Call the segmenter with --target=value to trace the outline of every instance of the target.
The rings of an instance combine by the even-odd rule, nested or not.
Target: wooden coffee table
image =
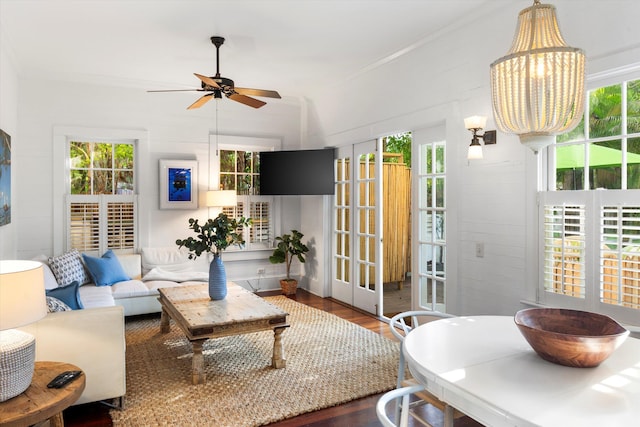
[[[274,342],[272,364],[273,368],[284,368],[286,363],[281,334],[288,326],[286,318],[288,314],[260,297],[229,281],[227,297],[222,300],[210,300],[208,293],[208,284],[163,288],[159,289],[161,308],[161,333],[168,333],[170,328],[169,318],[173,319],[191,342],[193,350],[192,373],[192,384],[205,384],[204,358],[202,352],[203,343],[208,339],[274,329]]]

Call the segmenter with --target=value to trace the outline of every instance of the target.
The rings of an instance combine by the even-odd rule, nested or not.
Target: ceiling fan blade
[[[177,89],[175,90],[147,90],[147,92],[173,92],[190,91],[205,91],[202,89]]]
[[[211,78],[207,76],[201,75],[197,73],[194,73],[194,75],[207,85],[211,86],[212,87],[222,89],[216,81]]]
[[[255,108],[259,108],[265,105],[267,103],[260,100],[253,98],[237,93],[234,92],[227,97],[233,100]]]
[[[187,108],[188,110],[193,109],[199,108],[210,100],[214,98],[213,93],[210,93],[203,96],[196,101]]]
[[[281,98],[280,94],[276,91],[271,90],[267,90],[248,88],[235,87],[234,90],[240,94],[244,95],[255,96],[267,97],[274,98]]]

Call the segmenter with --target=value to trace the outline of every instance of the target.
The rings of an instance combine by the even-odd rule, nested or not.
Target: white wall
[[[345,145],[400,131],[425,129],[434,123],[445,122],[448,148],[448,178],[447,203],[455,219],[455,235],[448,229],[447,240],[456,253],[448,256],[456,265],[448,264],[448,310],[458,314],[515,313],[525,295],[526,283],[537,283],[536,212],[535,198],[537,158],[527,149],[521,146],[515,136],[498,133],[498,144],[485,148],[485,159],[471,162],[466,160],[466,148],[470,142],[470,133],[464,129],[462,118],[477,114],[489,116],[487,129],[495,129],[490,102],[489,64],[507,53],[514,34],[519,11],[529,6],[531,2],[514,2],[508,7],[487,6],[479,15],[469,17],[445,33],[428,36],[425,42],[409,52],[345,82],[335,82],[331,89],[314,98],[309,108],[310,140],[321,145]],[[640,1],[585,1],[555,0],[559,22],[565,39],[570,46],[583,48],[587,54],[589,73],[595,73],[637,62],[640,57],[640,34],[637,30],[637,18],[640,14]],[[475,243],[484,243],[485,255],[482,259],[475,256]]]

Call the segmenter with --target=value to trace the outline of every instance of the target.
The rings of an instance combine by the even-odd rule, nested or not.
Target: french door
[[[416,220],[413,225],[413,244],[412,253],[417,254],[412,259],[412,306],[416,309],[425,309],[446,312],[446,299],[447,279],[446,275],[447,255],[446,235],[451,231],[447,219],[448,207],[446,197],[446,143],[444,126],[430,128],[414,132],[414,152],[412,157],[417,165],[417,173],[414,179],[414,195],[413,200],[417,200]]]
[[[378,314],[382,312],[382,262],[380,262],[382,251],[382,203],[376,203],[382,200],[382,157],[381,140],[356,144],[352,146],[339,148],[336,162],[335,173],[336,190],[334,200],[333,260],[332,277],[332,297],[371,313]]]

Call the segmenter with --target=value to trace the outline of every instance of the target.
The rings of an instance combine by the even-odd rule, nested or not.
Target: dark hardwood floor
[[[298,416],[293,418],[270,424],[269,427],[297,427],[301,426],[318,427],[322,426],[351,427],[378,427],[382,425],[376,417],[375,406],[380,395],[373,395],[368,397],[360,399],[341,405]],[[386,337],[395,340],[386,323],[369,314],[360,311],[329,298],[321,298],[302,290],[298,290],[296,295],[289,297],[299,302],[334,314]],[[112,425],[108,407],[99,403],[73,406],[64,411],[63,415],[66,427],[84,426],[95,427],[107,427]],[[436,426],[442,425],[441,413],[427,406],[422,408],[422,415]],[[472,419],[464,418],[456,421],[456,427],[482,427]],[[279,291],[259,293],[263,295],[279,295]]]

